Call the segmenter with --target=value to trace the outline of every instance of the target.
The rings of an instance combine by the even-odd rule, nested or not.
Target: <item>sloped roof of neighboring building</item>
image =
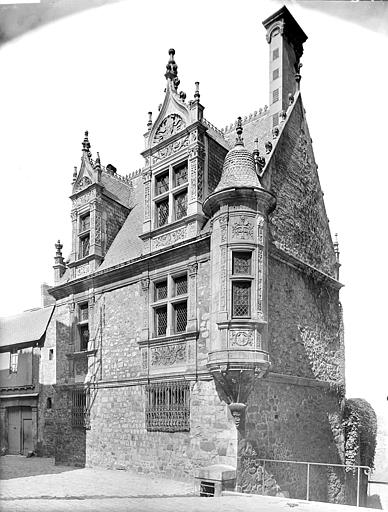
[[[143,188],[142,177],[140,176],[132,180],[132,187],[131,204],[133,207],[120,230],[111,245],[101,265],[97,270],[102,270],[139,257],[142,253],[143,243],[139,236],[142,232],[143,218]]]
[[[21,345],[24,346],[28,346],[41,339],[45,333],[49,322],[53,313],[55,306],[48,306],[48,307],[27,311],[14,316],[0,318],[0,349],[11,346]]]

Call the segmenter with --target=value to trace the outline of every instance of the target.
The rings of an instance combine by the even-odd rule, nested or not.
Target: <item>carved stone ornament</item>
[[[142,368],[143,370],[147,370],[148,366],[148,350],[147,348],[143,348],[141,351]]]
[[[87,203],[91,201],[91,200],[94,196],[91,191],[88,192],[74,199],[73,205],[74,207],[82,205]]]
[[[89,263],[85,263],[75,268],[75,277],[81,277],[89,273],[90,272],[90,268]]]
[[[150,209],[150,182],[147,182],[144,187],[144,219],[145,221],[150,219],[150,214],[151,216]]]
[[[240,346],[238,347],[244,346],[248,346],[252,347],[254,344],[254,333],[252,330],[248,331],[236,331],[232,330],[229,332],[229,336],[230,346]]]
[[[174,154],[180,150],[188,146],[189,142],[189,136],[180,139],[174,142],[159,150],[152,155],[152,163],[154,164]]]
[[[242,403],[229,403],[229,408],[233,417],[237,429],[239,428],[244,418],[246,406],[246,404]]]
[[[157,130],[154,137],[154,143],[159,143],[165,140],[184,129],[186,125],[183,119],[177,114],[171,114],[162,121]]]
[[[263,245],[264,241],[264,217],[260,216],[258,219],[258,243],[262,245]]]
[[[191,276],[195,276],[197,274],[198,270],[198,264],[197,262],[193,262],[188,265],[188,275]]]
[[[162,248],[166,246],[174,244],[186,238],[186,226],[183,227],[176,230],[159,236],[154,238],[152,242],[153,244],[153,248],[156,249]]]
[[[151,366],[172,366],[180,363],[186,361],[186,343],[179,343],[172,345],[164,345],[156,347],[151,347]]]
[[[221,233],[221,243],[225,242],[227,238],[227,230],[228,216],[226,215],[224,215],[219,217],[219,221]]]
[[[150,283],[150,279],[148,278],[142,278],[141,281],[141,287],[144,292],[147,292],[149,288]]]
[[[233,238],[244,240],[249,239],[253,239],[253,224],[247,220],[245,216],[241,216],[239,221],[234,223],[232,227],[232,234]]]
[[[197,198],[197,160],[193,159],[190,163],[190,178],[191,198],[192,200]]]
[[[76,189],[78,191],[83,189],[92,184],[92,181],[87,176],[83,176],[81,180],[78,183]]]

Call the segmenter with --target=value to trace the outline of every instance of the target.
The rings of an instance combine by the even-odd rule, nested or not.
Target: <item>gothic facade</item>
[[[307,37],[285,6],[263,22],[269,47],[270,105],[220,131],[205,119],[198,82],[191,100],[180,90],[175,51],[171,48],[166,69],[165,99],[154,121],[150,113],[145,135],[144,168],[128,176],[121,176],[112,165],[102,165],[98,154],[93,156],[87,131],[83,142],[81,166],[74,171],[72,196],[72,247],[69,259],[65,261],[58,241],[54,267],[55,283],[49,292],[57,300],[50,332],[56,347],[56,459],[58,463],[130,468],[181,478],[192,478],[198,470],[217,463],[237,467],[237,488],[256,492],[261,478],[256,458],[343,463],[344,443],[341,421],[341,405],[344,382],[344,350],[338,274],[338,249],[331,237],[300,90],[300,60]],[[276,478],[289,493],[302,493],[300,473],[278,471]],[[329,487],[316,484],[317,496],[322,497]],[[311,477],[321,482],[323,476],[317,473]]]

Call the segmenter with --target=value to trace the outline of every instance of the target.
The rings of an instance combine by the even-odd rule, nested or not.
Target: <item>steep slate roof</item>
[[[101,184],[105,187],[104,194],[122,205],[128,208],[130,203],[131,189],[127,182],[120,178],[110,174],[103,170],[101,174]]]
[[[142,177],[140,176],[132,180],[132,186],[131,204],[133,207],[120,230],[111,245],[101,265],[97,270],[102,270],[139,257],[142,253],[143,241],[138,237],[142,233],[143,217],[143,186]]]
[[[40,340],[45,333],[53,312],[54,310],[54,306],[47,306],[49,307],[24,312],[14,316],[0,318],[0,350],[10,346],[21,345],[25,347],[31,345],[35,342]]]

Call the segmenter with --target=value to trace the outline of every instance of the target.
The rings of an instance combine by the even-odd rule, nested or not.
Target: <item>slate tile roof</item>
[[[48,306],[48,307],[27,311],[14,316],[0,318],[0,350],[6,347],[18,345],[22,344],[26,346],[30,345],[39,340],[44,335],[54,310],[54,306]]]

